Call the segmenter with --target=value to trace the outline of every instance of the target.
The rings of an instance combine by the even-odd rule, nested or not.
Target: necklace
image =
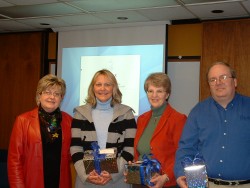
[[[159,120],[161,116],[156,116],[158,117],[154,117],[154,123],[158,122],[158,120]]]

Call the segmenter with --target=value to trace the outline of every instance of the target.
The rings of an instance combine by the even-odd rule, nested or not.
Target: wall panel
[[[9,139],[14,121],[17,115],[33,108],[36,106],[35,99],[35,95],[37,83],[40,77],[41,72],[42,48],[42,33],[38,32],[33,33],[7,34],[0,35],[0,82],[1,84],[0,101],[0,149],[7,149],[9,144]]]
[[[201,48],[202,42],[202,24],[198,23],[199,24],[191,24],[173,25],[169,25],[168,28],[168,56],[201,56],[201,52],[202,46]]]
[[[208,67],[212,64],[217,61],[223,61],[228,63],[235,69],[236,69],[238,81],[238,86],[237,90],[241,93],[250,96],[250,87],[248,87],[250,78],[249,69],[250,71],[250,20],[246,19],[246,20],[217,21],[203,23],[203,35],[202,56],[200,78],[201,79],[200,86],[200,100],[204,99],[210,95],[209,88],[206,79],[206,74]]]

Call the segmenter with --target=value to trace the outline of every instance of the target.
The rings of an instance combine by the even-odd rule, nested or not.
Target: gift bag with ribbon
[[[127,183],[132,184],[139,184],[152,186],[155,185],[151,182],[150,181],[153,176],[157,173],[159,173],[160,175],[161,170],[161,166],[159,161],[156,159],[150,159],[147,155],[143,155],[142,159],[144,160],[140,161],[130,164],[126,164],[125,166],[127,174],[126,180],[127,178]]]
[[[88,150],[84,152],[84,154],[83,161],[86,173],[87,174],[88,174],[95,169],[95,171],[99,174],[104,170],[110,173],[118,173],[118,169],[116,157],[116,151],[114,148],[110,148],[101,150],[97,142],[92,142],[91,144],[92,150]]]
[[[185,157],[182,162],[182,166],[184,167],[184,172],[186,177],[187,185],[188,183],[188,188],[207,188],[208,186],[208,181],[205,163],[203,157],[198,153],[193,159],[189,157]]]

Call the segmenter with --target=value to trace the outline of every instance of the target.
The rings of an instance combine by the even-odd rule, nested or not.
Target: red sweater
[[[17,117],[12,131],[8,153],[8,173],[9,183],[11,188],[44,188],[43,163],[42,142],[41,137],[39,120],[38,113],[38,108],[36,108]],[[60,188],[68,188],[72,186],[71,181],[70,161],[71,159],[69,148],[70,148],[71,136],[71,127],[72,117],[66,113],[62,111],[62,120],[61,124],[62,130],[62,144],[61,159],[60,182]]]
[[[178,143],[182,133],[183,128],[187,118],[186,115],[180,113],[175,110],[168,104],[159,121],[150,141],[151,154],[153,154],[153,158],[156,158],[161,164],[163,172],[167,174],[170,180],[164,186],[172,186],[176,185],[176,180],[174,174],[174,170],[175,154],[178,147]],[[137,149],[138,142],[152,115],[152,109],[138,117],[137,124],[137,130],[134,142],[135,154],[135,161],[137,161],[139,156]]]

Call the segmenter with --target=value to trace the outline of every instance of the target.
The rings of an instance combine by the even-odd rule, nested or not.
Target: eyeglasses
[[[110,83],[96,83],[95,86],[100,88],[100,87],[104,86],[106,88],[110,87],[114,84]]]
[[[154,90],[148,90],[147,93],[149,96],[152,96],[155,92],[157,96],[159,96],[165,93],[167,91],[161,90],[152,91]]]
[[[57,98],[61,97],[61,93],[57,92],[52,93],[51,91],[43,91],[42,94],[44,94],[46,96],[52,96],[52,95],[56,98]]]
[[[212,86],[216,85],[216,84],[219,79],[220,82],[224,84],[225,83],[227,79],[232,78],[234,77],[226,75],[222,75],[217,78],[212,78],[208,79],[209,84]]]

